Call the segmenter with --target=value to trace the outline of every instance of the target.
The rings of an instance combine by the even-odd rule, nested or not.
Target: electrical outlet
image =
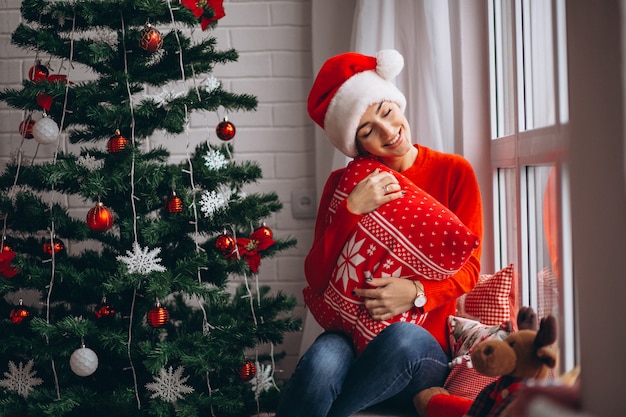
[[[316,193],[314,189],[296,189],[298,190],[293,190],[291,196],[292,214],[295,219],[310,219],[315,218],[317,206]]]

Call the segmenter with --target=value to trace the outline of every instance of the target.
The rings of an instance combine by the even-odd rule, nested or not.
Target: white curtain
[[[358,0],[356,7],[351,46],[357,52],[372,55],[381,49],[397,49],[405,58],[405,67],[396,80],[397,85],[407,98],[407,117],[411,126],[413,141],[440,151],[454,152],[455,134],[455,83],[452,58],[455,53],[454,6],[454,2],[439,0],[396,0],[392,1],[370,0]]]

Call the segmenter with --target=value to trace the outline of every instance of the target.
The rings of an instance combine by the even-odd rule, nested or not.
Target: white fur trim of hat
[[[406,107],[406,98],[391,80],[399,74],[405,64],[402,56],[397,50],[381,50],[376,55],[376,69],[356,73],[343,82],[329,103],[324,119],[324,130],[329,141],[338,149],[348,157],[355,157],[358,153],[356,145],[356,130],[362,115],[371,104],[378,103],[382,101],[391,101],[397,103],[403,113]]]

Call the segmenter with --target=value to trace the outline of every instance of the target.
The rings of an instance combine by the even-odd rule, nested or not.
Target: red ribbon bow
[[[203,31],[213,22],[215,22],[225,16],[225,12],[223,6],[223,0],[182,0],[182,4],[190,10],[191,10],[195,17],[201,18],[201,25]],[[210,9],[213,9],[213,17],[206,17],[205,12]]]

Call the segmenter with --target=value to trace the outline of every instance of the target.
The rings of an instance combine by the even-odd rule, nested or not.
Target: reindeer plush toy
[[[543,380],[547,378],[551,369],[556,366],[557,358],[557,352],[553,345],[556,340],[557,332],[556,319],[551,315],[542,319],[536,331],[537,317],[531,308],[521,308],[518,314],[519,331],[512,333],[504,340],[486,340],[480,343],[472,353],[471,358],[473,365],[478,372],[488,376],[499,376],[498,379],[483,389],[474,401],[467,414],[470,417],[490,417],[503,416],[506,409],[516,397],[515,392],[529,380]]]

